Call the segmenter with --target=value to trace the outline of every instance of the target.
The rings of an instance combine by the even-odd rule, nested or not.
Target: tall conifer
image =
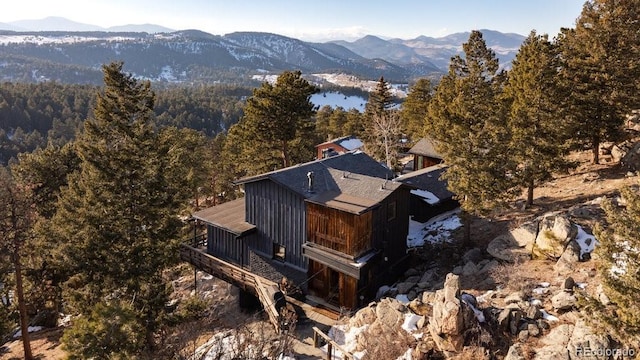
[[[485,214],[513,196],[515,187],[513,176],[515,164],[508,151],[508,135],[502,102],[499,97],[505,79],[498,71],[498,61],[493,51],[487,47],[480,31],[472,31],[468,41],[463,45],[464,57],[458,56],[452,58],[448,74],[443,77],[428,107],[427,133],[436,141],[438,149],[449,166],[444,176],[448,181],[451,191],[457,195],[465,214]],[[465,237],[468,242],[470,232],[468,217],[465,222]]]
[[[181,225],[177,213],[183,191],[175,194],[171,176],[165,174],[165,170],[174,166],[167,155],[168,148],[160,142],[153,120],[154,95],[148,82],[140,82],[122,71],[123,63],[113,63],[103,66],[105,87],[98,97],[94,112],[95,118],[86,120],[84,130],[77,142],[78,153],[81,160],[80,171],[69,177],[69,186],[61,192],[56,213],[51,222],[52,238],[61,243],[56,257],[69,275],[64,287],[65,298],[71,308],[87,318],[96,313],[96,305],[120,310],[126,304],[128,313],[136,313],[136,320],[146,331],[145,341],[133,346],[140,351],[154,347],[153,335],[158,328],[168,294],[161,272],[177,259],[177,239]],[[84,347],[74,348],[72,339],[81,338],[84,327],[72,328],[69,334],[68,350],[79,356],[86,356]],[[123,348],[131,349],[132,344],[122,344]],[[103,349],[107,353],[118,349]]]
[[[569,150],[566,142],[571,135],[566,125],[558,115],[561,93],[556,85],[558,64],[554,46],[547,39],[546,35],[540,36],[533,31],[522,44],[510,70],[504,92],[506,99],[509,104],[508,125],[511,135],[511,143],[509,153],[514,157],[519,166],[517,176],[522,186],[527,189],[526,207],[532,205],[535,186],[544,181],[549,180],[554,172],[566,169],[572,164],[564,159]]]
[[[623,1],[615,0],[587,0],[577,21],[575,29],[564,29],[559,38],[562,62],[560,77],[568,95],[563,107],[565,117],[574,124],[575,140],[582,145],[587,145],[592,149],[592,163],[599,163],[599,147],[602,142],[619,139],[625,117],[633,109],[637,109],[640,101],[637,96],[640,67],[638,60],[640,53],[640,0]]]

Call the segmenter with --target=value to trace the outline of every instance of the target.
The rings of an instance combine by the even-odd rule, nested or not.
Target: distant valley
[[[176,31],[156,25],[133,25],[104,29],[76,23],[60,18],[46,18],[46,26],[31,22],[0,23],[0,81],[25,82],[55,81],[63,83],[102,84],[101,65],[116,60],[124,61],[126,70],[141,78],[145,78],[157,83],[189,85],[221,83],[255,85],[257,76],[278,74],[285,70],[300,70],[307,76],[330,83],[330,77],[322,74],[343,74],[347,77],[364,81],[376,80],[383,76],[390,82],[405,84],[422,77],[438,78],[446,72],[450,57],[462,53],[462,44],[468,39],[469,33],[459,33],[437,38],[423,36],[413,39],[386,39],[369,35],[353,42],[341,41],[313,43],[275,34],[252,32],[237,32],[220,36],[194,30]],[[508,68],[525,36],[516,34],[506,34],[490,30],[482,30],[486,42],[496,53],[502,66]],[[34,28],[49,29],[68,29],[65,31],[30,31]],[[337,81],[335,85],[348,86]]]

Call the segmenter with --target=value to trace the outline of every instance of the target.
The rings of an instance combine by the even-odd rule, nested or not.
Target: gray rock
[[[419,282],[426,283],[430,283],[435,279],[437,274],[437,270],[435,268],[427,270],[423,273],[419,281]]]
[[[520,343],[514,343],[509,349],[507,354],[504,358],[504,360],[527,360],[525,349],[524,349],[522,344]]]
[[[541,318],[542,318],[542,313],[538,308],[538,307],[532,305],[527,308],[526,313],[525,313],[527,318],[533,320],[537,320]]]
[[[523,316],[522,310],[514,309],[511,311],[510,318],[509,329],[512,335],[514,335],[518,334],[520,325],[520,321],[522,320]]]
[[[546,359],[555,360],[570,360],[569,353],[567,349],[567,345],[572,335],[574,326],[569,324],[561,324],[551,330],[548,334],[541,338],[539,344],[543,345],[537,349],[534,359],[539,360],[548,360]]]
[[[416,284],[417,283],[409,282],[401,282],[396,285],[396,288],[399,294],[407,294]]]
[[[563,289],[568,292],[573,292],[573,291],[576,286],[575,280],[571,277],[567,277],[563,283]]]
[[[410,302],[411,301],[417,298],[417,292],[414,290],[410,290],[407,294],[407,298]]]
[[[456,266],[452,271],[453,274],[457,275],[461,275],[463,272],[463,266]]]
[[[612,347],[607,336],[605,335],[596,335],[583,319],[579,319],[575,324],[571,337],[567,345],[567,349],[571,355],[576,354],[575,358],[585,358],[579,355],[586,349],[594,350],[599,349],[608,349]],[[604,354],[599,354],[596,352],[591,358],[604,360],[609,358]]]
[[[536,238],[532,253],[535,258],[560,258],[568,242],[574,239],[577,234],[577,227],[571,223],[565,215],[546,215],[541,221],[539,227],[539,231]]]
[[[383,298],[378,304],[375,310],[376,319],[383,324],[391,328],[404,321],[404,317],[403,313],[404,309],[404,306],[396,300],[392,298]]]
[[[518,341],[522,342],[522,343],[526,342],[529,338],[529,334],[528,330],[521,330],[518,334]]]
[[[539,224],[538,221],[534,221],[527,223],[523,224],[517,228],[510,230],[510,233],[515,242],[521,247],[531,250],[537,236]]]
[[[510,294],[504,299],[505,304],[519,303],[524,301],[524,294],[522,291],[518,291]]]
[[[510,234],[503,234],[492,240],[487,246],[487,252],[492,256],[497,259],[509,262],[517,262],[521,258],[529,258],[530,254],[527,250],[519,245]]]
[[[540,333],[541,333],[539,328],[537,325],[533,323],[529,323],[527,326],[527,330],[530,336],[536,337],[540,335]]]
[[[573,309],[577,303],[577,299],[575,295],[571,293],[565,291],[561,291],[552,297],[551,301],[553,308],[557,311],[565,311]]]
[[[462,271],[462,275],[466,276],[470,276],[474,275],[478,273],[478,269],[474,263],[475,262],[467,262],[464,266]]]
[[[462,257],[462,259],[465,264],[469,262],[477,263],[483,260],[483,256],[482,251],[480,248],[475,248],[468,250]]]
[[[580,246],[575,240],[571,240],[562,254],[554,266],[554,269],[557,274],[561,276],[571,274],[575,269],[577,263],[581,260],[580,256],[581,250]]]
[[[420,273],[417,269],[413,268],[409,268],[404,274],[404,276],[408,278],[414,276],[419,276],[420,274]]]
[[[491,273],[492,271],[500,266],[500,264],[497,260],[493,259],[495,260],[487,261],[479,270],[479,274],[482,274]],[[478,264],[479,268],[482,263],[482,262]]]

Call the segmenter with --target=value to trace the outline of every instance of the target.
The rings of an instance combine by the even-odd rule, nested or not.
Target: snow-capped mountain
[[[253,75],[269,73],[278,74],[285,70],[299,70],[305,73],[342,73],[368,80],[376,80],[383,76],[391,82],[406,83],[418,77],[438,77],[446,71],[450,57],[461,52],[462,43],[468,39],[469,33],[454,34],[443,38],[420,37],[409,40],[396,39],[386,40],[371,35],[353,42],[312,43],[276,34],[253,32],[237,32],[221,36],[194,30],[174,31],[154,25],[135,25],[112,28],[119,31],[98,31],[89,25],[71,22],[62,18],[47,18],[52,28],[70,27],[85,30],[69,31],[0,31],[0,81],[40,81],[51,80],[68,83],[101,83],[101,65],[113,61],[124,61],[126,70],[140,77],[162,82],[203,83],[223,82],[243,83],[251,80]],[[493,48],[503,64],[508,64],[514,56],[524,36],[482,30],[488,45]],[[9,24],[13,27],[29,28],[35,25],[25,21]]]

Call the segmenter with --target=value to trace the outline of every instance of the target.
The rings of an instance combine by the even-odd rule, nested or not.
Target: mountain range
[[[101,65],[116,60],[124,61],[126,70],[140,77],[159,82],[191,84],[206,83],[246,83],[258,74],[277,74],[285,70],[299,69],[305,74],[341,73],[367,80],[375,80],[382,76],[391,82],[406,83],[420,77],[438,78],[447,71],[449,60],[452,56],[462,53],[462,44],[469,38],[469,32],[458,33],[438,38],[422,36],[414,39],[384,39],[370,34],[353,42],[339,41],[312,43],[276,34],[255,32],[237,32],[221,36],[194,30],[177,31],[153,24],[120,26],[106,29],[70,21],[63,18],[48,18],[41,20],[24,20],[0,25],[0,81],[16,81],[31,82],[52,80],[67,83],[101,83]],[[524,39],[523,35],[502,33],[490,30],[481,30],[487,45],[493,49],[503,67],[508,67]]]

